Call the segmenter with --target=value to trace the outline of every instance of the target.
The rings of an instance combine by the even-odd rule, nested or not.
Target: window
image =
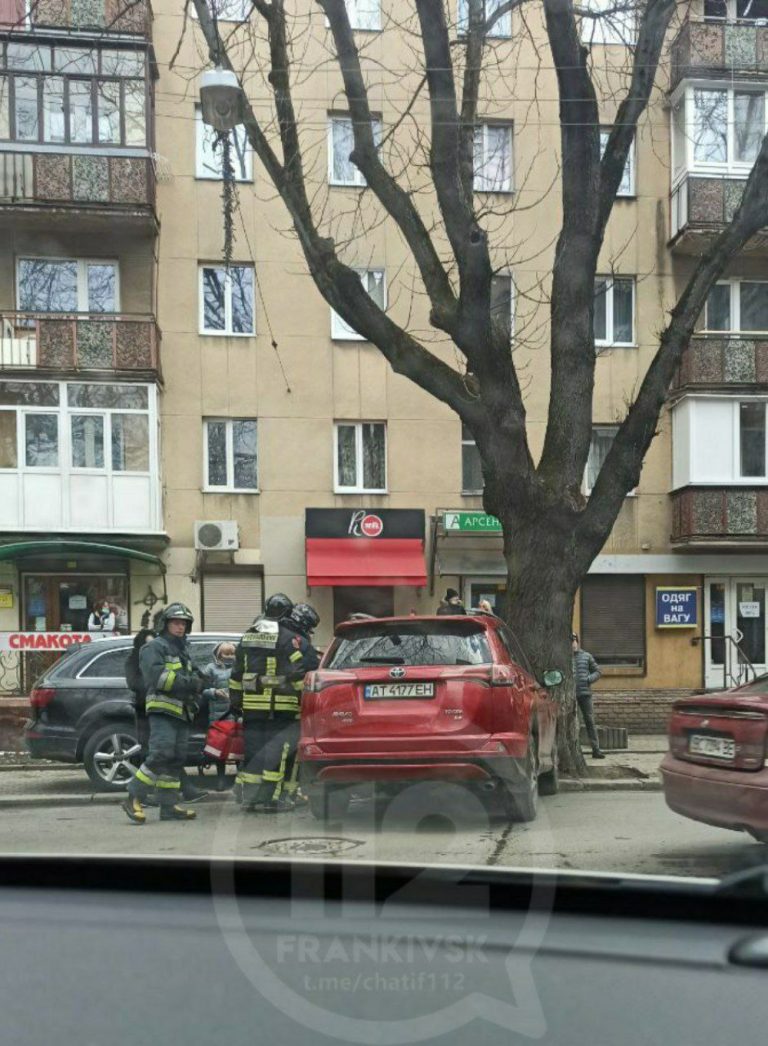
[[[0,138],[21,142],[147,147],[146,113],[147,109],[146,59],[144,51],[101,48],[92,49],[44,44],[0,43]]]
[[[768,25],[768,0],[704,0],[704,21],[711,22],[735,21],[756,24]]]
[[[361,187],[367,185],[361,171],[351,162],[350,155],[354,147],[354,139],[351,116],[333,115],[329,117],[329,137],[328,141],[329,161],[329,180],[332,185],[343,185]],[[378,146],[382,135],[382,126],[380,118],[372,118],[374,140]]]
[[[125,679],[125,665],[130,651],[130,647],[122,647],[99,655],[95,658],[79,673],[78,677],[87,678],[106,678]]]
[[[633,45],[637,38],[637,0],[599,0],[588,0],[584,7],[592,12],[592,16],[581,16],[581,39],[584,44],[611,44],[623,46]]]
[[[347,12],[352,29],[360,31],[377,31],[381,29],[381,17],[380,0],[346,0]]]
[[[235,265],[227,271],[224,267],[200,266],[201,334],[250,335],[255,334],[254,319],[254,271],[252,266]]]
[[[617,197],[635,197],[635,141],[633,140],[628,153],[622,178],[617,191]],[[600,145],[601,159],[604,154],[610,131],[610,129],[601,129],[600,134]]]
[[[739,406],[739,438],[740,460],[740,476],[747,478],[751,477],[762,478],[766,477],[766,404],[762,402],[741,402]]]
[[[40,467],[57,468],[59,461],[59,451],[58,418],[57,414],[27,413],[25,417],[25,463],[27,467]]]
[[[511,36],[511,12],[507,11],[497,19],[487,34],[488,38],[498,37],[502,38]],[[458,18],[458,31],[460,35],[466,33],[468,28],[469,6],[468,0],[458,0],[457,10]],[[487,21],[506,0],[486,0],[484,14]]]
[[[594,334],[596,346],[634,346],[634,290],[635,282],[633,277],[612,277],[602,276],[596,278],[594,309]]]
[[[68,259],[22,258],[17,262],[18,304],[19,310],[34,312],[115,312],[118,307],[118,263],[111,261],[92,261]]]
[[[581,646],[592,654],[601,666],[611,665],[643,667],[645,658],[645,578],[641,575],[589,575],[584,579],[581,589]]]
[[[204,488],[208,490],[225,491],[254,492],[258,491],[257,448],[257,422],[253,419],[211,419],[204,422],[205,448]]]
[[[200,108],[196,106],[196,178],[222,180],[223,146],[217,142],[215,131],[203,121]],[[231,160],[236,181],[250,181],[252,177],[252,154],[245,129],[241,124],[229,133]]]
[[[345,670],[369,667],[377,662],[384,665],[403,664],[415,666],[479,665],[490,663],[493,659],[484,630],[473,623],[457,624],[454,618],[451,623],[441,623],[384,625],[374,623],[357,626],[353,632],[334,639],[327,667],[334,670]]]
[[[384,423],[361,422],[337,422],[335,426],[335,492],[385,492],[387,483],[386,470],[386,427]]]
[[[748,89],[694,87],[688,89],[685,95],[687,111],[687,133],[681,116],[676,111],[675,156],[675,170],[681,167],[679,152],[686,160],[685,166],[704,169],[732,167],[742,171],[748,170],[757,157],[766,127],[765,91]]]
[[[740,280],[720,281],[713,286],[708,296],[705,311],[705,329],[714,332],[768,332],[768,282]]]
[[[383,311],[386,307],[386,297],[385,274],[384,270],[378,269],[357,269],[358,274],[365,289],[373,300]],[[331,337],[335,340],[366,340],[352,328],[332,309],[331,314]]]
[[[143,472],[149,470],[149,450],[148,419],[147,415],[127,414],[112,414],[111,419],[111,434],[112,468],[113,472]]]
[[[474,437],[468,427],[462,423],[462,440],[461,444],[462,456],[462,494],[482,494],[484,487],[484,481],[482,472],[480,452],[477,447]]]
[[[239,22],[243,22],[248,20],[252,6],[251,0],[209,0],[209,7],[216,16],[218,21]],[[197,18],[195,7],[191,5],[190,9],[194,18]]]
[[[614,439],[618,431],[618,425],[605,425],[593,427],[586,471],[586,494],[591,493],[597,481],[598,476],[612,445]]]
[[[481,124],[474,129],[474,191],[495,192],[511,192],[513,188],[512,159],[512,147],[513,129],[511,124]]]
[[[71,419],[71,430],[72,464],[73,468],[84,469],[104,469],[104,417],[100,415],[90,415],[72,414]]]
[[[497,274],[492,277],[491,290],[491,300],[490,307],[492,320],[500,324],[504,327],[508,339],[511,343],[514,332],[514,285],[511,275],[505,274]]]

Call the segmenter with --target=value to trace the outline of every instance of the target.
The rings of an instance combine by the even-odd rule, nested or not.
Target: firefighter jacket
[[[146,704],[146,714],[164,714],[176,719],[192,722],[198,709],[202,682],[193,667],[186,639],[164,633],[142,647],[140,655],[140,666],[143,679],[147,689]]]
[[[241,708],[244,716],[255,716],[259,718],[298,716],[304,676],[308,670],[304,659],[310,645],[305,637],[299,635],[280,622],[263,618],[258,620],[243,636],[236,650],[235,664],[229,682],[231,704],[237,708]]]

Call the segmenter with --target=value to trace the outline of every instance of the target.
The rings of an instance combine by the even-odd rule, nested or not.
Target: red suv
[[[487,791],[500,790],[513,820],[528,821],[536,817],[537,795],[557,792],[556,700],[522,667],[511,632],[501,620],[490,616],[410,617],[340,623],[317,671],[307,676],[302,703],[300,753],[303,780],[314,816],[321,818],[343,816],[353,786],[364,781],[396,786],[419,780],[463,781]],[[554,686],[563,677],[559,672],[547,673],[547,682]]]

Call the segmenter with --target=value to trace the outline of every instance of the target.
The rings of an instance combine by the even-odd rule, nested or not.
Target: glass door
[[[705,687],[715,689],[732,687],[752,677],[752,667],[758,675],[768,671],[767,615],[768,605],[768,578],[709,578],[705,584],[706,639],[705,644]]]

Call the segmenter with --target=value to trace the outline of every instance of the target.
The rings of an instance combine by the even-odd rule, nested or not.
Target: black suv
[[[30,697],[33,719],[27,722],[24,738],[31,757],[83,764],[93,783],[102,791],[119,791],[125,788],[137,765],[140,751],[136,736],[132,694],[126,685],[124,666],[132,647],[133,636],[118,636],[72,647],[37,681]],[[238,642],[241,636],[229,633],[191,633],[189,640],[193,661],[201,668],[211,659],[213,648],[222,641]],[[188,766],[201,766],[204,761],[203,749],[207,728],[207,708],[204,701],[191,732],[188,753]]]

